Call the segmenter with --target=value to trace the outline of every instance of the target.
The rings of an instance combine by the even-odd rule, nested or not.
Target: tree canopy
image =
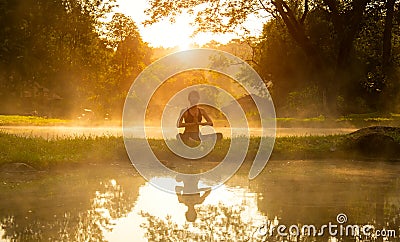
[[[351,0],[347,1],[335,0],[187,0],[183,1],[165,0],[149,0],[150,6],[146,11],[149,18],[144,24],[153,24],[163,20],[175,21],[177,16],[185,12],[191,14],[196,31],[220,33],[235,32],[243,35],[242,40],[234,40],[225,45],[211,42],[204,46],[228,51],[248,61],[261,75],[273,96],[278,116],[311,116],[374,112],[398,112],[400,105],[400,24],[399,0]],[[85,108],[92,109],[98,114],[113,113],[119,116],[129,86],[134,79],[150,62],[153,50],[164,56],[165,50],[149,48],[140,35],[136,24],[129,16],[115,12],[116,0],[56,0],[52,1],[36,0],[0,0],[0,110],[1,114],[14,113],[26,114],[33,113],[51,116],[65,116],[78,113]],[[256,17],[263,22],[264,27],[260,36],[254,36],[245,28],[247,19]]]
[[[311,99],[303,103],[313,103],[318,113],[333,115],[350,112],[394,111],[399,108],[398,90],[399,84],[399,1],[393,0],[353,0],[349,1],[331,0],[252,0],[248,1],[198,0],[177,1],[169,0],[150,0],[150,6],[146,12],[149,17],[147,24],[152,24],[167,19],[174,22],[177,15],[186,12],[194,16],[194,24],[197,28],[196,32],[209,32],[222,33],[246,30],[244,23],[251,16],[255,16],[265,23],[262,37],[253,38],[251,45],[255,53],[251,62],[268,83],[272,81],[271,90],[279,107],[290,105],[294,98],[297,106],[304,99]]]
[[[120,112],[122,103],[127,91],[127,84],[142,70],[149,60],[149,48],[142,40],[135,24],[129,17],[113,12],[116,5],[115,0],[57,0],[53,1],[35,0],[0,0],[0,108],[2,113],[19,113],[23,114],[35,112],[42,115],[65,116],[79,112],[85,108],[93,109],[97,113]],[[112,21],[106,20],[113,14]]]

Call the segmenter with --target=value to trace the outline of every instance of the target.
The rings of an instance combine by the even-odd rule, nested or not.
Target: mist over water
[[[244,235],[250,237],[258,226],[271,222],[288,226],[295,224],[311,224],[318,226],[332,222],[336,223],[336,216],[340,213],[346,214],[349,220],[348,224],[372,224],[378,229],[384,225],[388,229],[397,228],[399,217],[400,188],[398,175],[400,168],[393,163],[337,160],[323,161],[297,160],[277,161],[271,161],[259,177],[249,182],[246,172],[240,171],[224,185],[208,194],[201,193],[199,197],[183,197],[178,194],[165,193],[157,189],[147,182],[129,165],[90,165],[80,168],[69,168],[57,173],[43,174],[38,177],[12,176],[0,172],[0,190],[2,195],[10,199],[0,199],[0,234],[5,241],[61,240],[62,238],[74,241],[92,240],[123,241],[153,241],[159,236],[179,236],[180,239],[214,235],[218,239],[228,238],[232,241],[236,241]],[[187,210],[195,203],[196,222],[188,222]],[[171,181],[175,178],[159,175],[156,179]],[[283,241],[284,237],[270,237],[268,241]],[[314,238],[318,241],[327,241],[328,237]],[[223,230],[228,226],[229,233],[218,233]],[[231,219],[229,224],[225,224],[227,216]],[[207,222],[213,229],[206,227]],[[36,188],[33,193],[32,187]]]

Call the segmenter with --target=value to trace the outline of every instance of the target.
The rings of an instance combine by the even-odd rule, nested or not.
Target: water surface
[[[130,164],[90,165],[63,170],[30,174],[21,174],[1,173],[1,183],[0,216],[1,226],[0,233],[3,241],[35,241],[54,240],[79,241],[88,240],[127,241],[163,241],[163,238],[174,237],[178,240],[190,238],[197,240],[209,240],[211,236],[216,240],[244,240],[251,237],[255,242],[264,239],[255,231],[264,224],[312,224],[318,226],[336,221],[336,216],[341,213],[346,214],[349,224],[371,224],[388,228],[399,229],[400,181],[398,175],[400,171],[400,165],[395,163],[359,161],[332,160],[330,161],[270,161],[260,176],[250,182],[247,178],[247,172],[245,168],[241,170],[225,184],[217,189],[190,197],[167,193],[159,190],[141,178]],[[167,181],[174,178],[158,176],[152,179],[163,179]],[[282,240],[282,237],[273,237],[268,240]],[[318,238],[318,240],[327,241],[329,237]]]

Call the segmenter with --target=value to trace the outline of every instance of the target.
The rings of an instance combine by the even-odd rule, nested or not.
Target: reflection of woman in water
[[[187,222],[194,222],[197,217],[197,213],[194,207],[195,205],[202,204],[207,196],[209,195],[211,191],[210,188],[198,188],[198,184],[199,180],[198,178],[191,177],[184,179],[178,175],[176,178],[176,182],[182,182],[185,184],[182,186],[176,186],[175,188],[178,199],[179,202],[185,204],[188,209],[185,214]],[[186,192],[191,191],[193,192],[194,189],[197,193],[190,194],[186,194]],[[205,192],[202,195],[201,192]]]
[[[204,109],[198,107],[197,105],[200,99],[200,94],[196,91],[191,91],[188,96],[188,99],[190,103],[190,107],[187,109],[182,111],[178,121],[178,128],[185,128],[184,133],[179,135],[184,142],[191,140],[200,141],[200,136],[203,136],[200,134],[199,125],[204,126],[206,125],[213,126],[213,122]],[[220,140],[222,137],[222,133],[217,133],[217,140]],[[204,118],[206,122],[202,122],[203,118]]]

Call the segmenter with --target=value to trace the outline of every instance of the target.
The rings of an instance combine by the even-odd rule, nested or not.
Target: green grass
[[[47,118],[32,116],[9,115],[0,115],[0,126],[4,126],[9,125],[7,126],[12,126],[17,125],[15,126],[27,125],[38,126],[55,125],[59,125],[66,124],[70,122],[69,120],[58,119],[54,118]]]
[[[279,123],[296,122],[322,122],[326,121],[326,117],[322,115],[321,115],[317,117],[307,118],[276,118],[276,121]]]
[[[374,113],[368,113],[364,114],[351,114],[335,118],[328,118],[322,115],[317,117],[305,118],[277,118],[277,127],[299,127],[322,128],[360,128],[372,125],[399,126],[400,126],[400,114],[390,113],[392,114]]]
[[[360,123],[395,123],[400,124],[400,114],[390,113],[391,114],[373,113],[368,113],[364,114],[351,114],[338,118],[337,121],[340,122]]]
[[[87,137],[83,136],[68,138],[47,140],[43,138],[35,137],[22,137],[15,135],[0,132],[0,165],[5,163],[22,162],[39,169],[45,169],[55,167],[60,165],[94,163],[109,163],[123,161],[128,161],[122,137]],[[338,136],[315,136],[293,137],[277,137],[272,155],[272,159],[320,159],[331,158],[335,156],[335,152],[331,151],[343,140],[344,136],[336,135]],[[150,139],[149,143],[156,155],[161,159],[169,160],[177,158],[170,151],[163,140]],[[225,156],[231,142],[231,139],[223,139],[206,158],[208,160],[221,160]],[[251,138],[247,154],[247,160],[252,159],[258,150],[259,138]]]
[[[283,117],[276,118],[277,126],[280,127],[294,127],[329,128],[364,127],[370,125],[377,125],[400,126],[400,114],[390,113],[392,114],[370,113],[365,114],[352,114],[336,118],[328,118],[322,115],[315,117],[305,118]],[[0,126],[39,126],[70,125],[74,125],[77,121],[53,118],[47,118],[32,116],[6,115],[0,115]],[[90,124],[96,124],[96,120]]]
[[[332,154],[343,141],[345,136],[339,135],[332,135],[330,136],[321,136],[291,137],[280,137],[276,139],[275,144],[273,156],[282,159],[302,159],[329,158]]]
[[[25,163],[40,169],[45,169],[62,165],[75,164],[96,163],[129,162],[122,137],[107,136],[97,137],[99,136],[89,137],[85,136],[67,137],[56,139],[47,139],[39,137],[23,137],[16,135],[0,132],[0,164],[19,162]],[[277,137],[274,144],[271,159],[294,159],[298,160],[303,159],[355,159],[360,158],[357,153],[349,152],[349,149],[354,141],[354,135],[329,135],[327,136],[305,136]],[[164,141],[160,139],[149,139],[148,141],[155,154],[160,160],[175,161],[184,160],[176,156],[171,152]],[[212,152],[204,158],[208,161],[220,161],[225,157],[230,145],[233,140],[226,138],[217,143]],[[251,137],[247,152],[246,160],[252,160],[258,152],[260,137]],[[386,133],[386,135],[391,136],[396,142],[400,143],[400,132],[395,130]]]
[[[122,158],[117,155],[125,156],[125,149],[123,143],[122,138],[110,137],[86,137],[84,136],[54,140],[47,140],[43,138],[35,137],[21,137],[14,135],[4,133],[0,133],[0,163],[22,162],[38,168],[44,168],[56,166],[62,164],[74,164],[82,162],[95,161],[110,161]]]

